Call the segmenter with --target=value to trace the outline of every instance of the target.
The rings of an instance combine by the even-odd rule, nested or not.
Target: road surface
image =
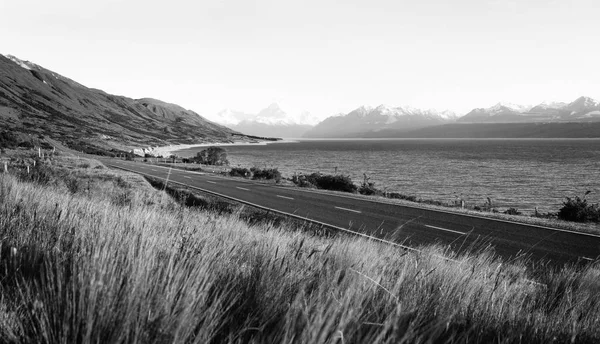
[[[145,175],[175,182],[242,202],[301,218],[307,219],[340,229],[412,247],[437,243],[451,246],[454,250],[463,251],[480,249],[491,245],[496,253],[509,259],[524,255],[536,262],[544,261],[554,266],[560,266],[566,263],[583,263],[596,260],[600,254],[600,236],[463,214],[380,202],[330,193],[317,192],[300,189],[255,183],[241,178],[227,178],[216,175],[174,169],[143,163],[114,159],[101,159],[107,166],[124,169]]]

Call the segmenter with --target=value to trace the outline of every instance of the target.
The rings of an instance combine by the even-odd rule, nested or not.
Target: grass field
[[[136,175],[110,171],[96,161],[58,156],[39,160],[29,175],[14,169],[0,176],[0,229],[1,235],[0,276],[0,338],[1,342],[44,343],[70,342],[126,343],[493,343],[600,343],[600,265],[583,268],[568,267],[560,271],[548,271],[535,277],[540,284],[533,284],[524,264],[503,262],[486,251],[458,257],[443,247],[423,247],[423,253],[407,252],[371,241],[342,235],[328,238],[271,224],[250,225],[236,214],[219,214],[183,206]],[[34,158],[24,157],[19,163],[29,164]]]

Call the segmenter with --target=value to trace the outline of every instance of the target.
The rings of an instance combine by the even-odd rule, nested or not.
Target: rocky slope
[[[196,113],[176,105],[150,98],[136,99],[108,94],[100,90],[89,88],[56,73],[30,62],[21,60],[15,57],[0,55],[0,128],[14,132],[49,137],[72,147],[91,146],[107,149],[127,149],[135,147],[165,145],[179,143],[230,142],[234,139],[249,139],[233,130],[207,120]]]

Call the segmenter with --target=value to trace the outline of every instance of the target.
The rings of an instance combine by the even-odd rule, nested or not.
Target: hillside
[[[0,55],[0,127],[15,133],[29,134],[38,137],[49,137],[72,147],[91,146],[107,149],[124,149],[180,143],[231,142],[235,131],[207,120],[191,110],[187,110],[177,105],[150,98],[136,99],[108,94],[100,90],[89,88],[59,74],[27,61],[23,61],[15,57]],[[246,136],[237,136],[236,140],[247,140]]]

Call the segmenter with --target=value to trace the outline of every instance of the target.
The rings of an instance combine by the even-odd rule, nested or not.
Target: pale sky
[[[0,52],[34,62],[90,87],[134,98],[151,97],[178,104],[213,119],[218,111],[227,108],[253,113],[276,101],[307,111],[322,118],[341,112],[348,112],[361,105],[409,105],[421,108],[448,109],[464,113],[475,107],[489,107],[500,101],[534,105],[543,101],[571,101],[583,94],[600,100],[600,0],[553,1],[455,0],[426,0],[412,1],[390,0],[341,1],[325,0],[213,0],[209,1],[159,0],[15,0],[0,0]]]

